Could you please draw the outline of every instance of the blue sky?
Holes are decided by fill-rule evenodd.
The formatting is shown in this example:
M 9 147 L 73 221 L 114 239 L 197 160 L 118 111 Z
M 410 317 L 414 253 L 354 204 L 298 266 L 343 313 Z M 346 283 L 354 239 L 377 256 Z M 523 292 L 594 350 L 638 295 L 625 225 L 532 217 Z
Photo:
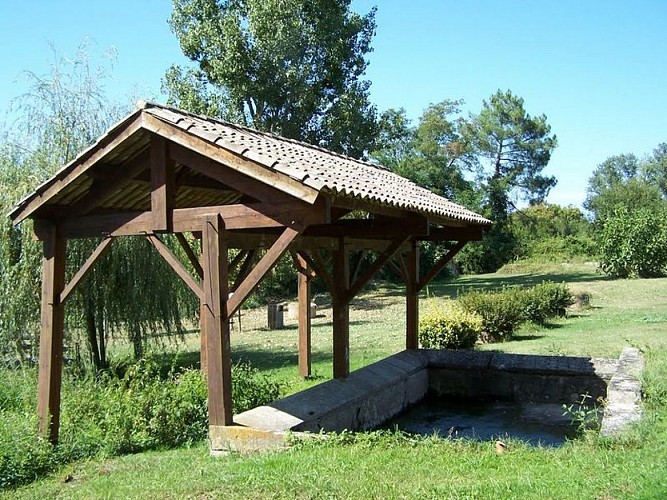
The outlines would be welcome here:
M 559 182 L 548 199 L 553 203 L 581 205 L 592 169 L 609 156 L 622 153 L 647 154 L 667 138 L 667 0 L 452 1 L 353 0 L 353 8 L 363 13 L 378 4 L 377 30 L 366 78 L 372 81 L 371 98 L 380 110 L 402 106 L 415 121 L 428 104 L 446 99 L 465 99 L 465 112 L 478 112 L 483 101 L 499 89 L 509 89 L 523 98 L 529 114 L 545 114 L 560 142 L 545 173 L 556 176 Z M 170 0 L 24 0 L 15 2 L 2 0 L 0 4 L 0 113 L 8 108 L 10 99 L 25 92 L 24 69 L 44 76 L 54 59 L 50 43 L 63 55 L 72 55 L 86 36 L 92 41 L 88 50 L 95 63 L 111 47 L 118 53 L 108 94 L 120 100 L 139 95 L 160 100 L 160 80 L 169 64 L 186 62 L 166 22 L 172 9 Z

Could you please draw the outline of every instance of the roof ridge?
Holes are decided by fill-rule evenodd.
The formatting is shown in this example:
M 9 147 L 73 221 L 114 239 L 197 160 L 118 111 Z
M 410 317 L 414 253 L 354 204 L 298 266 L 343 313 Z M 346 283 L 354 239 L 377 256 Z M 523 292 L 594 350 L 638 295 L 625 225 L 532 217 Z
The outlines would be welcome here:
M 384 171 L 392 172 L 391 169 L 381 164 L 355 158 L 336 152 L 329 150 L 324 147 L 312 144 L 301 140 L 289 138 L 270 132 L 263 131 L 247 126 L 231 122 L 221 119 L 195 113 L 151 101 L 141 99 L 136 102 L 137 109 L 161 108 L 175 113 L 192 117 L 209 122 L 231 127 L 236 129 L 282 141 L 291 143 L 312 149 L 369 167 Z

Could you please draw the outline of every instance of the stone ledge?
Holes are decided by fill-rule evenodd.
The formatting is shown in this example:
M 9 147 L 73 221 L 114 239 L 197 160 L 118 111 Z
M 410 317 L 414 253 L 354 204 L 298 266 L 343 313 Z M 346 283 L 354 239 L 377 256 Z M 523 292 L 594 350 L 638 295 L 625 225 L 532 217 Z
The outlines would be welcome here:
M 616 372 L 609 382 L 607 393 L 607 402 L 604 412 L 600 432 L 604 436 L 612 436 L 617 434 L 630 424 L 639 421 L 642 415 L 641 402 L 641 376 L 644 366 L 644 359 L 637 348 L 625 348 L 620 356 Z

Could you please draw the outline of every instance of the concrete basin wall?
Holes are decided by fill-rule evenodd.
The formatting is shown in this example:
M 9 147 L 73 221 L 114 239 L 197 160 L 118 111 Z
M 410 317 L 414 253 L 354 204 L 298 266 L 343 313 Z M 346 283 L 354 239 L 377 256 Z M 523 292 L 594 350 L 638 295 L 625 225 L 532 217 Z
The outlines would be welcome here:
M 581 399 L 581 394 L 588 394 L 595 399 L 606 396 L 608 382 L 616 371 L 617 361 L 611 360 L 580 357 L 526 355 L 467 351 L 446 351 L 428 350 L 424 352 L 428 360 L 429 384 L 429 392 L 436 396 L 451 396 L 475 399 L 490 398 L 521 402 L 548 403 L 573 403 Z

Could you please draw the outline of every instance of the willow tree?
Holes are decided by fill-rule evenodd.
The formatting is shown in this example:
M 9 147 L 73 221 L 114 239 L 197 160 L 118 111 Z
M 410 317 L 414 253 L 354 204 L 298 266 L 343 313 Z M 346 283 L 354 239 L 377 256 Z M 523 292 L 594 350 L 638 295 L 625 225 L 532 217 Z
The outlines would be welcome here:
M 167 72 L 163 83 L 170 103 L 184 109 L 219 117 L 358 157 L 367 151 L 375 136 L 376 129 L 375 110 L 368 98 L 370 82 L 361 79 L 368 64 L 364 56 L 371 51 L 370 43 L 375 29 L 374 10 L 363 16 L 351 11 L 350 0 L 173 0 L 173 11 L 170 23 L 185 55 L 197 64 L 196 69 L 185 70 L 173 65 Z
M 14 203 L 71 160 L 122 116 L 129 107 L 118 106 L 110 107 L 102 86 L 109 75 L 103 66 L 92 68 L 83 46 L 75 58 L 69 60 L 55 55 L 51 73 L 45 76 L 26 73 L 31 91 L 15 99 L 13 112 L 18 118 L 14 128 L 4 134 L 4 145 L 0 153 L 0 163 L 2 182 L 2 211 L 7 214 Z M 135 355 L 141 356 L 153 330 L 163 330 L 172 333 L 182 330 L 181 321 L 182 316 L 193 316 L 197 308 L 197 300 L 189 298 L 179 280 L 143 240 L 118 239 L 82 284 L 66 308 L 68 331 L 83 331 L 95 369 L 106 366 L 106 342 L 109 334 L 123 334 L 133 343 Z M 7 335 L 16 354 L 24 357 L 34 355 L 39 327 L 39 298 L 41 283 L 41 249 L 31 237 L 31 221 L 24 221 L 19 228 L 12 228 L 4 218 L 0 227 L 0 283 L 3 293 L 0 320 L 2 335 Z M 68 241 L 68 276 L 78 270 L 99 242 L 91 240 Z M 20 352 L 28 347 L 32 352 Z M 76 342 L 71 335 L 68 341 Z

